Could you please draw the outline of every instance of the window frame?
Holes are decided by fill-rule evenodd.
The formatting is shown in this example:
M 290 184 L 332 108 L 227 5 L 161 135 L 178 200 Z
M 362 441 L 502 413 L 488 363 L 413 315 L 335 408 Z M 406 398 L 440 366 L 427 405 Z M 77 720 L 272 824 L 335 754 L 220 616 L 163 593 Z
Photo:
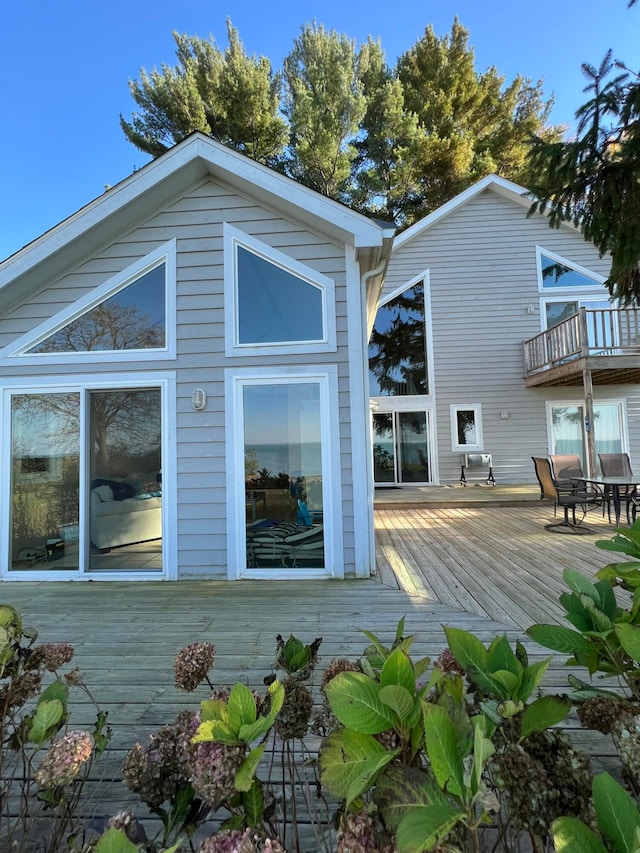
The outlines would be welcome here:
M 579 308 L 586 303 L 601 303 L 603 307 L 615 307 L 610 298 L 610 294 L 604 285 L 606 278 L 558 254 L 536 244 L 536 265 L 538 284 L 541 332 L 550 328 L 547 324 L 547 305 L 554 303 L 576 302 Z M 592 284 L 577 286 L 573 285 L 564 287 L 545 288 L 543 283 L 542 268 L 542 255 L 592 280 Z
M 20 359 L 32 365 L 47 364 L 68 364 L 90 362 L 129 362 L 133 359 L 147 361 L 173 359 L 177 358 L 176 335 L 176 260 L 177 256 L 176 239 L 173 238 L 111 277 L 26 333 L 0 351 L 0 359 Z M 165 346 L 150 349 L 98 350 L 43 353 L 33 353 L 29 350 L 121 291 L 164 262 L 165 268 Z
M 482 416 L 482 405 L 479 403 L 457 403 L 455 404 L 450 404 L 450 416 L 451 446 L 452 452 L 469 452 L 484 451 L 484 446 Z M 459 444 L 458 439 L 458 412 L 468 410 L 473 411 L 475 424 L 477 441 L 473 444 Z
M 343 544 L 340 451 L 340 434 L 338 410 L 338 378 L 336 365 L 309 366 L 294 367 L 246 368 L 226 368 L 225 373 L 225 429 L 227 437 L 227 457 L 226 472 L 228 579 L 297 579 L 344 578 L 344 551 Z M 279 570 L 248 567 L 246 551 L 245 499 L 244 420 L 243 394 L 245 386 L 295 384 L 318 384 L 320 392 L 321 433 L 324 440 L 322 447 L 323 515 L 325 568 L 283 568 Z
M 225 353 L 227 357 L 317 353 L 333 352 L 337 351 L 336 329 L 335 282 L 330 278 L 226 222 L 223 227 L 225 331 Z M 241 247 L 308 284 L 319 289 L 321 293 L 323 339 L 309 341 L 276 342 L 264 343 L 239 343 L 239 313 L 237 279 L 237 247 Z

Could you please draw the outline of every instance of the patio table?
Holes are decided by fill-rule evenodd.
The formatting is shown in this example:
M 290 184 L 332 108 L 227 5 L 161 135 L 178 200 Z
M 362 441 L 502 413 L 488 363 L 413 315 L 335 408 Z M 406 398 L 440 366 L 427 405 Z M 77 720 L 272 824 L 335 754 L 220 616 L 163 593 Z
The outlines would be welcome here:
M 571 477 L 572 482 L 590 484 L 602 488 L 603 492 L 606 492 L 607 488 L 611 490 L 615 516 L 616 526 L 620 526 L 621 506 L 621 489 L 628 488 L 634 489 L 640 485 L 640 475 L 598 476 L 591 476 Z

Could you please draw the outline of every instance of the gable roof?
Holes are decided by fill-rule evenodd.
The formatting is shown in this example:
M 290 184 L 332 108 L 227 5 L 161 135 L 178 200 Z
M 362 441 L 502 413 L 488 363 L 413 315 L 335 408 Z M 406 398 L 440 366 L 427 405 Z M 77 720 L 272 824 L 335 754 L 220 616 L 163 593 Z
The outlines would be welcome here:
M 394 228 L 374 221 L 229 148 L 197 131 L 164 154 L 143 167 L 0 263 L 0 309 L 7 309 L 19 294 L 24 298 L 24 287 L 35 292 L 84 257 L 106 245 L 120 234 L 176 198 L 179 193 L 208 176 L 231 185 L 240 192 L 281 211 L 285 215 L 319 230 L 338 241 L 352 243 L 358 251 L 363 271 L 375 268 L 388 259 Z
M 395 251 L 451 214 L 486 190 L 492 191 L 520 205 L 528 210 L 535 200 L 529 190 L 515 183 L 491 173 L 474 184 L 411 226 L 395 238 L 393 249 Z M 574 229 L 570 223 L 562 223 Z

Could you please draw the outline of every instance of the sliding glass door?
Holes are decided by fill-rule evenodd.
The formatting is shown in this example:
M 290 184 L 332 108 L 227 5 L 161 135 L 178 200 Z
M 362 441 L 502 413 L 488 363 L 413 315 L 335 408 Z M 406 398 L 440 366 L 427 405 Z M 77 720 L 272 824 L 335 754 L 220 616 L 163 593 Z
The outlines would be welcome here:
M 566 403 L 568 404 L 549 404 L 552 454 L 576 454 L 581 458 L 583 470 L 586 470 L 586 430 L 583 404 Z M 596 463 L 598 453 L 617 453 L 626 451 L 624 439 L 623 405 L 620 401 L 608 403 L 594 403 L 594 422 L 593 427 L 595 435 Z
M 376 412 L 373 416 L 373 444 L 374 482 L 379 485 L 386 485 L 416 483 L 427 483 L 431 481 L 429 443 L 429 422 L 428 411 L 415 411 Z

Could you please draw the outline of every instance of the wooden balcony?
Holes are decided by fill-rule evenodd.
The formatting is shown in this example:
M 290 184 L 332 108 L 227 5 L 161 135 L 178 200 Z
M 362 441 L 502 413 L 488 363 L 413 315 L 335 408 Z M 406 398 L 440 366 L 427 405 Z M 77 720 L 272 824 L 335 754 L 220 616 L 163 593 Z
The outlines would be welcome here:
M 579 309 L 579 313 L 524 342 L 525 387 L 571 385 L 582 385 L 584 371 L 590 370 L 594 385 L 640 382 L 640 307 L 631 308 Z

